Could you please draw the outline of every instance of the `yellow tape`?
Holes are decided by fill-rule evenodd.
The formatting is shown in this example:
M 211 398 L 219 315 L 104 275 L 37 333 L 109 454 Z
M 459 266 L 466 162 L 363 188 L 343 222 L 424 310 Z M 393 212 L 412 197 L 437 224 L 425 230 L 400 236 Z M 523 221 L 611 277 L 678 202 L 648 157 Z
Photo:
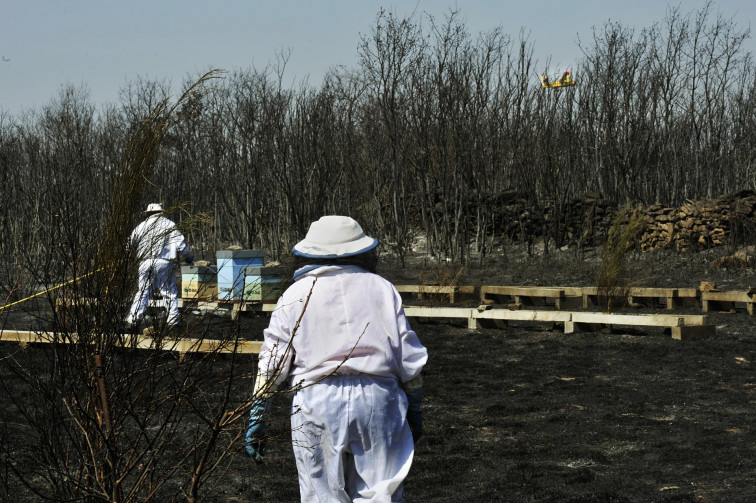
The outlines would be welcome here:
M 100 268 L 95 271 L 91 272 L 68 281 L 53 287 L 47 289 L 15 302 L 3 305 L 0 309 L 0 313 L 7 308 L 24 302 L 44 294 L 51 291 L 69 284 L 89 276 L 104 269 L 105 268 Z

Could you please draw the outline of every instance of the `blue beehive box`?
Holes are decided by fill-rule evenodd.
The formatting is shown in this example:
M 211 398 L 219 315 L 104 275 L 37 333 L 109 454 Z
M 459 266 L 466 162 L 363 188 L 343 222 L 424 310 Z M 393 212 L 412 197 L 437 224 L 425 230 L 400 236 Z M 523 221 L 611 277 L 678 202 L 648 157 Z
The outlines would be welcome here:
M 244 274 L 244 269 L 248 267 L 262 267 L 264 262 L 264 252 L 260 250 L 222 250 L 216 252 L 217 265 L 217 277 L 218 299 L 222 301 L 237 300 L 242 300 L 243 296 L 245 279 Z

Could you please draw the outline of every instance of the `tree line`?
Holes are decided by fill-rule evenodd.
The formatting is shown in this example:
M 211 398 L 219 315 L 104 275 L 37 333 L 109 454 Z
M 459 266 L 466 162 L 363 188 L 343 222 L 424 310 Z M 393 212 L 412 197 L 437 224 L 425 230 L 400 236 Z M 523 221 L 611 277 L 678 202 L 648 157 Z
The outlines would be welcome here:
M 174 209 L 175 219 L 202 213 L 207 224 L 186 230 L 199 256 L 212 260 L 215 250 L 231 244 L 263 250 L 271 260 L 285 256 L 313 220 L 326 213 L 351 214 L 398 256 L 405 257 L 419 236 L 424 236 L 428 254 L 462 262 L 503 246 L 502 224 L 493 217 L 513 190 L 549 213 L 542 229 L 533 229 L 558 244 L 564 240 L 564 221 L 570 201 L 592 190 L 620 205 L 679 204 L 688 199 L 709 198 L 754 187 L 756 103 L 754 61 L 743 45 L 751 33 L 707 6 L 693 14 L 670 8 L 664 20 L 640 30 L 609 21 L 578 44 L 582 56 L 572 72 L 578 85 L 560 89 L 542 89 L 539 76 L 562 72 L 534 60 L 532 43 L 523 32 L 516 38 L 497 29 L 472 35 L 454 11 L 442 20 L 425 17 L 399 18 L 388 12 L 378 12 L 373 29 L 359 40 L 357 67 L 331 69 L 319 87 L 305 82 L 294 88 L 285 86 L 286 53 L 268 68 L 219 72 L 182 102 L 159 145 L 154 168 L 137 205 L 157 200 Z M 171 87 L 164 81 L 136 79 L 123 88 L 118 103 L 95 107 L 84 88 L 66 87 L 46 105 L 18 116 L 0 113 L 0 153 L 2 254 L 18 263 L 72 252 L 58 249 L 98 240 L 116 201 L 111 198 L 130 140 L 142 121 L 173 96 Z

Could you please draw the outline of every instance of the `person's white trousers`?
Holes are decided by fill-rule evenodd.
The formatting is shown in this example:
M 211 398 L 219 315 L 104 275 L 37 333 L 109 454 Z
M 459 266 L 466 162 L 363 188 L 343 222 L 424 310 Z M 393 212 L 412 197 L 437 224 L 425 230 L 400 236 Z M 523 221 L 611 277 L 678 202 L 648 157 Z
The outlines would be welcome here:
M 302 502 L 404 502 L 402 484 L 410 469 L 414 454 L 412 434 L 406 421 L 407 398 L 395 379 L 361 375 L 331 376 L 296 392 L 292 404 L 292 439 L 298 471 Z
M 178 293 L 173 262 L 169 260 L 159 259 L 141 261 L 139 268 L 138 289 L 129 312 L 128 322 L 133 324 L 139 322 L 145 315 L 153 290 L 159 291 L 162 297 L 168 313 L 167 324 L 172 325 L 178 322 L 179 314 L 177 297 Z

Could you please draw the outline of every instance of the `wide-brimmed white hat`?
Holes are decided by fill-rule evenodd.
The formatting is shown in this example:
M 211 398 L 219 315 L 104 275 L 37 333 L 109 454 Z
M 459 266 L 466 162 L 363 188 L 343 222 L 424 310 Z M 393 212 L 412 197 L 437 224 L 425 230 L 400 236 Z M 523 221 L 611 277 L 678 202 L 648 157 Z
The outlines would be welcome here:
M 161 204 L 157 203 L 150 203 L 144 213 L 146 214 L 162 212 L 163 210 Z
M 354 256 L 368 251 L 378 246 L 378 240 L 365 234 L 360 225 L 352 217 L 334 215 L 322 216 L 318 221 L 312 222 L 305 238 L 294 246 L 292 251 L 295 255 L 308 258 L 333 258 Z

